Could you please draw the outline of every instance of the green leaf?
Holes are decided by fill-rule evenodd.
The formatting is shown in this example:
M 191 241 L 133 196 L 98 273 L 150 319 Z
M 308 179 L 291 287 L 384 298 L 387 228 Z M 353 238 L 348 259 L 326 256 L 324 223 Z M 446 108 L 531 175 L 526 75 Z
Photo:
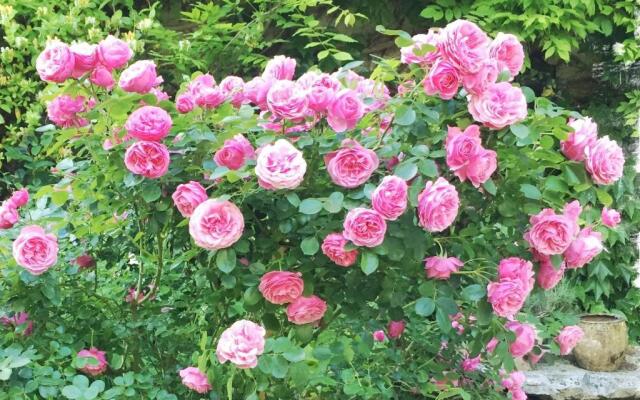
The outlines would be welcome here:
M 322 60 L 328 56 L 329 55 L 329 51 L 327 50 L 323 50 L 319 52 L 317 56 L 318 60 Z
M 299 206 L 299 211 L 304 214 L 311 215 L 316 214 L 321 211 L 323 206 L 322 202 L 313 198 L 309 198 L 302 201 Z
M 82 395 L 82 391 L 78 388 L 74 386 L 64 386 L 62 390 L 62 395 L 64 396 L 68 399 L 79 399 Z
M 611 206 L 613 202 L 613 198 L 605 190 L 601 189 L 596 189 L 596 194 L 599 202 L 604 205 L 604 206 L 609 207 Z
M 521 124 L 515 124 L 510 126 L 510 129 L 513 134 L 517 137 L 521 139 L 527 138 L 528 137 L 530 133 L 530 129 L 526 126 Z
M 463 298 L 468 301 L 477 301 L 481 299 L 485 296 L 486 292 L 485 287 L 478 284 L 474 284 L 464 288 L 461 293 Z
M 415 306 L 415 310 L 418 315 L 426 317 L 430 316 L 435 310 L 435 302 L 429 298 L 424 297 L 417 300 Z
M 493 180 L 492 179 L 488 179 L 483 185 L 484 189 L 490 194 L 495 196 L 497 192 L 497 188 Z
M 67 201 L 69 197 L 69 193 L 65 190 L 57 190 L 52 193 L 51 194 L 51 199 L 53 204 L 59 207 L 63 205 Z
M 328 198 L 324 206 L 325 210 L 331 213 L 336 213 L 341 212 L 344 199 L 344 194 L 340 192 L 333 192 Z
M 406 161 L 408 162 L 403 162 L 396 166 L 394 170 L 394 174 L 399 177 L 407 181 L 412 179 L 416 175 L 418 171 L 418 167 L 412 162 Z
M 314 236 L 303 239 L 300 246 L 304 254 L 310 256 L 316 254 L 318 251 L 320 246 L 318 241 L 315 236 Z
M 552 255 L 550 258 L 554 269 L 558 270 L 561 266 L 564 260 L 563 259 L 562 255 L 556 254 L 557 255 Z
M 290 362 L 299 362 L 304 360 L 305 358 L 305 350 L 298 346 L 293 345 L 282 354 L 284 358 Z
M 218 251 L 216 255 L 216 264 L 219 270 L 227 274 L 234 270 L 236 263 L 236 252 L 232 249 L 223 249 Z
M 377 270 L 379 264 L 379 260 L 377 254 L 370 252 L 366 251 L 362 253 L 360 263 L 361 270 L 366 274 L 364 275 L 369 275 Z
M 122 368 L 124 362 L 124 358 L 122 355 L 115 353 L 111 353 L 110 356 L 109 367 L 114 370 L 118 370 L 118 369 Z
M 524 195 L 525 197 L 530 199 L 537 200 L 541 199 L 542 195 L 538 188 L 530 184 L 522 184 L 520 188 L 520 190 Z
M 146 203 L 150 203 L 160 198 L 161 194 L 161 190 L 159 186 L 154 184 L 148 184 L 144 186 L 144 187 L 141 194 Z
M 300 200 L 299 196 L 295 193 L 293 192 L 289 192 L 291 193 L 287 193 L 286 197 L 290 204 L 294 206 L 294 207 L 298 207 L 299 206 L 301 201 Z
M 358 42 L 354 39 L 344 34 L 339 33 L 332 35 L 332 39 L 335 40 L 343 42 L 351 43 L 355 43 Z
M 432 5 L 427 7 L 421 11 L 420 16 L 427 19 L 431 19 L 435 21 L 441 20 L 444 15 L 442 9 L 438 6 Z
M 441 309 L 439 307 L 436 312 L 436 321 L 438 325 L 443 333 L 448 333 L 451 329 L 451 323 L 449 319 L 448 314 Z
M 333 54 L 332 55 L 336 60 L 343 61 L 348 61 L 353 60 L 353 58 L 349 53 L 340 51 Z
M 420 162 L 419 167 L 420 172 L 426 176 L 432 178 L 437 176 L 438 174 L 438 170 L 437 165 L 434 160 L 430 159 L 425 159 Z
M 400 105 L 396 111 L 395 118 L 394 120 L 396 124 L 404 126 L 410 125 L 414 123 L 416 119 L 416 114 L 415 110 L 411 107 L 406 105 Z

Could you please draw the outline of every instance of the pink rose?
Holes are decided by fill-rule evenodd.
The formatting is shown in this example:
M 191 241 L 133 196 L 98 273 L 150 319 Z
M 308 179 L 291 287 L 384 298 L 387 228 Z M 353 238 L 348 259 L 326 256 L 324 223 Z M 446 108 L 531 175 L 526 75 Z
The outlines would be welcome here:
M 511 400 L 526 400 L 527 397 L 522 388 L 526 378 L 523 372 L 518 371 L 514 371 L 509 374 L 507 378 L 503 379 L 501 383 L 504 388 L 508 390 L 511 394 Z
M 476 73 L 481 69 L 484 62 L 489 56 L 489 49 L 490 39 L 477 25 L 472 22 L 464 20 L 456 20 L 445 27 L 442 32 L 438 44 L 438 48 L 443 57 L 451 63 L 460 73 L 465 74 Z
M 578 161 L 584 160 L 586 147 L 592 146 L 597 141 L 598 128 L 596 123 L 591 120 L 592 119 L 587 117 L 580 119 L 570 119 L 568 125 L 572 130 L 568 135 L 566 140 L 560 141 L 561 150 L 566 157 L 571 160 Z
M 280 305 L 293 302 L 301 296 L 304 288 L 304 283 L 301 277 L 302 273 L 297 273 L 285 271 L 271 271 L 266 273 L 261 277 L 258 289 L 269 303 Z
M 327 122 L 335 132 L 342 132 L 353 129 L 364 115 L 364 105 L 356 92 L 350 89 L 343 89 L 337 93 L 327 108 Z
M 375 247 L 383 243 L 387 227 L 384 218 L 377 211 L 364 208 L 354 208 L 348 212 L 343 225 L 344 229 L 343 236 L 358 246 Z
M 110 91 L 115 83 L 112 72 L 104 66 L 98 65 L 91 73 L 90 77 L 90 81 L 97 86 L 102 87 Z
M 498 339 L 495 337 L 494 337 L 486 344 L 485 348 L 486 352 L 490 354 L 494 352 L 496 348 L 499 343 Z
M 244 82 L 241 77 L 233 76 L 226 76 L 220 83 L 220 88 L 222 92 L 226 99 L 230 101 L 233 106 L 237 108 L 241 106 L 245 100 L 243 91 L 244 89 Z
M 127 43 L 111 35 L 108 36 L 108 37 L 99 42 L 97 52 L 100 63 L 110 70 L 122 67 L 130 60 L 133 55 L 133 53 Z
M 307 91 L 307 96 L 309 109 L 313 110 L 316 114 L 322 114 L 326 113 L 327 109 L 333 101 L 336 95 L 336 91 L 330 88 L 320 85 L 312 85 Z
M 72 74 L 73 78 L 78 78 L 95 68 L 98 60 L 97 53 L 97 46 L 83 42 L 71 44 L 70 49 L 74 57 L 74 68 Z
M 92 376 L 97 376 L 105 372 L 108 368 L 108 364 L 105 355 L 107 354 L 103 351 L 101 351 L 94 347 L 89 348 L 91 349 L 84 349 L 78 352 L 76 356 L 78 358 L 93 358 L 98 364 L 87 362 L 85 366 L 79 369 L 83 372 Z
M 383 330 L 375 330 L 372 335 L 375 342 L 383 342 L 386 340 L 386 336 Z
M 573 349 L 582 339 L 584 337 L 584 333 L 582 329 L 578 326 L 566 326 L 560 331 L 555 340 L 560 347 L 560 355 L 568 355 Z
M 536 341 L 537 337 L 536 331 L 534 327 L 528 324 L 515 321 L 510 321 L 505 324 L 506 329 L 514 332 L 516 336 L 514 341 L 510 345 L 509 350 L 513 357 L 522 357 L 532 351 Z
M 212 75 L 208 74 L 197 75 L 187 86 L 187 91 L 197 97 L 201 90 L 205 88 L 211 88 L 216 87 L 216 83 L 215 79 Z
M 579 202 L 575 201 L 566 205 L 564 213 L 560 215 L 556 214 L 552 209 L 545 209 L 530 218 L 531 227 L 524 235 L 525 240 L 529 242 L 530 246 L 540 253 L 547 255 L 551 255 L 562 254 L 574 240 L 578 233 L 579 227 L 577 222 L 581 209 Z
M 60 95 L 47 104 L 47 112 L 49 119 L 53 121 L 56 126 L 67 128 L 72 127 L 81 127 L 89 124 L 88 120 L 79 116 L 79 113 L 87 111 L 85 104 L 85 98 L 82 96 L 73 97 L 66 95 Z
M 0 229 L 9 229 L 13 227 L 19 220 L 19 216 L 18 211 L 14 204 L 10 200 L 3 202 L 0 206 Z
M 280 139 L 273 144 L 266 145 L 258 150 L 255 170 L 260 186 L 268 190 L 285 189 L 293 189 L 299 186 L 303 180 L 307 165 L 302 153 L 286 140 Z
M 161 143 L 150 141 L 138 141 L 129 146 L 125 153 L 124 161 L 128 170 L 135 174 L 141 175 L 148 178 L 153 179 L 159 178 L 167 173 L 170 162 L 170 156 L 167 147 Z
M 296 121 L 305 117 L 308 110 L 308 102 L 305 90 L 294 81 L 284 80 L 278 80 L 272 84 L 267 94 L 267 106 L 270 112 L 277 118 Z
M 443 59 L 438 59 L 430 69 L 428 74 L 422 83 L 426 94 L 432 96 L 438 94 L 441 99 L 448 100 L 453 98 L 458 91 L 461 80 L 457 70 L 450 62 Z
M 345 139 L 342 143 L 342 148 L 336 151 L 326 154 L 324 158 L 328 173 L 335 184 L 346 188 L 354 188 L 363 184 L 370 178 L 372 174 L 379 166 L 379 159 L 374 151 L 364 148 L 356 141 L 352 139 Z
M 491 129 L 498 130 L 521 121 L 527 117 L 527 105 L 525 97 L 521 89 L 513 86 L 507 82 L 499 82 L 488 86 L 485 92 L 478 95 L 469 95 L 468 100 L 468 109 L 475 121 L 480 122 Z
M 173 202 L 183 217 L 187 218 L 191 216 L 198 205 L 207 200 L 208 197 L 205 188 L 199 183 L 195 181 L 191 181 L 187 183 L 178 185 L 175 191 L 172 195 Z
M 459 205 L 459 199 L 458 194 L 454 186 L 447 182 L 444 178 L 440 177 L 435 182 L 431 181 L 427 182 L 424 189 L 420 194 L 418 198 L 418 215 L 420 225 L 426 230 L 430 232 L 441 232 L 450 226 L 454 221 L 458 213 Z
M 266 79 L 285 80 L 292 80 L 295 73 L 296 64 L 296 60 L 292 58 L 286 57 L 282 55 L 278 55 L 269 60 L 262 75 L 262 77 Z
M 343 267 L 348 267 L 356 263 L 358 252 L 357 249 L 346 251 L 344 246 L 349 242 L 344 237 L 342 233 L 330 233 L 325 238 L 321 246 L 322 252 L 332 261 L 336 264 Z
M 217 346 L 216 353 L 219 362 L 224 363 L 228 361 L 243 369 L 252 368 L 256 367 L 258 363 L 258 357 L 264 352 L 265 338 L 266 331 L 263 327 L 251 321 L 245 320 L 240 320 L 235 322 L 222 333 Z
M 13 256 L 17 263 L 33 275 L 40 275 L 46 271 L 57 262 L 58 250 L 58 245 L 56 236 L 52 234 L 47 234 L 41 226 L 31 225 L 22 228 L 18 236 L 13 243 Z
M 461 78 L 463 86 L 467 92 L 473 95 L 481 95 L 488 87 L 496 82 L 500 72 L 496 61 L 489 59 L 484 62 L 478 72 L 470 74 L 464 74 Z
M 621 221 L 621 217 L 619 212 L 617 210 L 604 207 L 601 213 L 601 218 L 603 225 L 612 228 L 616 227 Z
M 48 82 L 61 83 L 71 77 L 74 69 L 75 61 L 74 55 L 68 45 L 55 39 L 47 45 L 43 52 L 41 52 L 36 61 L 36 69 L 41 79 Z
M 321 320 L 327 310 L 327 306 L 325 301 L 314 295 L 308 296 L 310 297 L 301 296 L 296 299 L 287 307 L 286 312 L 288 320 L 297 325 L 307 324 Z
M 8 201 L 9 202 L 16 208 L 20 208 L 24 206 L 28 203 L 29 199 L 29 193 L 27 189 L 26 190 L 25 188 L 14 191 Z
M 614 141 L 605 136 L 599 139 L 592 145 L 585 148 L 585 168 L 591 175 L 592 180 L 596 183 L 602 185 L 608 185 L 613 183 L 620 179 L 623 175 L 624 157 L 623 152 L 619 145 Z
M 207 109 L 214 109 L 225 101 L 225 96 L 222 91 L 219 87 L 200 87 L 195 95 L 196 104 L 201 107 Z
M 7 316 L 0 317 L 0 324 L 9 327 L 15 328 L 22 327 L 21 335 L 25 337 L 30 336 L 33 332 L 33 321 L 29 320 L 29 314 L 26 312 L 17 312 L 11 317 L 5 317 Z
M 476 371 L 480 367 L 481 361 L 481 357 L 479 354 L 477 357 L 473 358 L 465 357 L 461 364 L 463 371 L 467 372 L 471 372 Z
M 401 321 L 395 321 L 393 320 L 388 323 L 387 332 L 388 330 L 388 335 L 390 339 L 396 339 L 401 337 L 405 329 L 406 325 L 404 321 L 400 320 Z
M 477 125 L 470 125 L 463 131 L 457 127 L 448 126 L 448 130 L 447 137 L 445 141 L 446 155 L 446 162 L 449 168 L 463 181 L 466 179 L 466 167 L 470 160 L 478 154 L 482 148 L 480 136 L 480 127 Z
M 482 149 L 477 155 L 470 160 L 468 165 L 466 168 L 466 176 L 473 185 L 477 187 L 489 180 L 497 168 L 497 155 L 495 151 L 491 150 Z
M 262 110 L 267 110 L 267 95 L 274 81 L 271 79 L 266 79 L 262 77 L 254 77 L 253 79 L 244 84 L 244 97 L 251 103 L 257 106 Z
M 458 271 L 464 264 L 462 261 L 455 257 L 450 257 L 432 256 L 425 259 L 425 267 L 426 277 L 439 280 L 445 280 L 449 279 L 451 274 Z
M 147 141 L 154 141 L 159 142 L 167 136 L 172 126 L 172 120 L 170 116 L 166 111 L 159 107 L 153 106 L 143 106 L 134 111 L 128 118 L 125 124 L 125 128 L 128 134 L 137 139 Z
M 520 71 L 524 63 L 524 52 L 522 44 L 519 41 L 515 35 L 499 32 L 490 44 L 489 50 L 489 54 L 491 58 L 496 60 L 500 70 L 508 70 L 511 77 L 515 77 Z
M 570 245 L 564 253 L 564 257 L 567 268 L 572 269 L 580 268 L 593 260 L 597 255 L 601 253 L 603 249 L 602 238 L 602 234 L 589 228 L 583 228 L 574 241 Z
M 391 220 L 395 220 L 404 213 L 407 207 L 408 195 L 408 187 L 405 180 L 396 176 L 386 176 L 378 186 L 371 194 L 371 200 L 372 208 L 378 212 L 386 219 Z
M 202 372 L 198 368 L 194 367 L 187 367 L 179 371 L 179 374 L 182 380 L 183 385 L 196 392 L 202 394 L 206 393 L 212 389 L 212 387 L 209 382 L 207 375 Z
M 186 92 L 179 94 L 176 98 L 176 107 L 177 111 L 184 114 L 189 112 L 194 109 L 196 104 L 194 96 L 190 92 Z
M 159 103 L 166 100 L 170 100 L 168 99 L 170 98 L 168 94 L 160 88 L 156 87 L 154 87 L 149 90 L 149 93 L 154 95 L 156 99 L 156 103 Z
M 499 264 L 498 269 L 498 280 L 519 280 L 522 284 L 522 286 L 527 293 L 532 291 L 534 284 L 534 275 L 532 262 L 516 257 L 509 257 L 511 258 L 502 259 Z
M 87 254 L 83 254 L 79 256 L 72 262 L 75 263 L 81 269 L 86 269 L 94 267 L 96 264 L 94 259 L 91 255 Z
M 124 91 L 142 94 L 148 93 L 153 88 L 162 82 L 162 78 L 157 76 L 155 62 L 148 60 L 141 60 L 134 63 L 128 67 L 120 74 L 119 85 Z
M 210 250 L 217 250 L 227 248 L 231 246 L 241 238 L 244 228 L 244 218 L 239 208 L 234 204 L 226 200 L 208 199 L 198 205 L 192 214 L 189 223 L 189 232 L 197 246 Z
M 488 302 L 491 303 L 494 313 L 499 316 L 507 318 L 511 318 L 517 314 L 524 304 L 527 296 L 526 288 L 524 288 L 520 280 L 503 280 L 499 282 L 490 282 L 487 287 L 487 294 Z
M 225 141 L 223 147 L 216 152 L 214 156 L 214 160 L 217 165 L 226 167 L 231 170 L 236 170 L 241 168 L 247 160 L 256 158 L 255 151 L 250 142 L 241 134 L 237 134 L 232 138 Z
M 418 64 L 424 66 L 432 65 L 440 56 L 437 46 L 440 39 L 440 32 L 439 28 L 432 28 L 425 34 L 417 34 L 412 37 L 413 45 L 400 48 L 401 58 L 401 62 L 407 64 Z M 428 51 L 425 45 L 434 46 L 433 50 Z
M 554 267 L 551 261 L 549 256 L 544 255 L 540 255 L 540 267 L 536 276 L 537 283 L 540 287 L 546 290 L 549 290 L 555 287 L 560 281 L 563 278 L 566 267 L 564 262 L 557 268 Z

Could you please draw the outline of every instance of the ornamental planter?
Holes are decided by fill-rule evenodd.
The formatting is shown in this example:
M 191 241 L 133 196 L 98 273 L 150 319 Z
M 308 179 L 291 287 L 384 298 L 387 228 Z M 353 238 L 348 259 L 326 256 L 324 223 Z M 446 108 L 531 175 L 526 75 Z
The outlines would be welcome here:
M 582 368 L 593 371 L 614 371 L 619 368 L 624 359 L 624 354 L 628 345 L 628 337 L 626 321 L 618 317 L 611 315 L 599 314 L 583 315 L 579 326 L 584 330 L 584 337 L 576 346 L 573 351 L 575 357 L 578 365 Z

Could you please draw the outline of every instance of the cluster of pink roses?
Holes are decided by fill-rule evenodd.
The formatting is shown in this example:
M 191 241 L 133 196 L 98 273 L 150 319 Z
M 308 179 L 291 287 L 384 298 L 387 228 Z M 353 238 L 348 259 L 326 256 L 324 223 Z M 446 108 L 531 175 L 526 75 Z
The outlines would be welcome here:
M 18 222 L 19 218 L 18 209 L 26 205 L 29 199 L 29 192 L 25 189 L 21 189 L 12 193 L 11 197 L 0 204 L 0 229 L 10 229 Z
M 326 302 L 316 295 L 306 296 L 302 296 L 304 288 L 304 283 L 299 273 L 284 271 L 271 271 L 264 274 L 261 278 L 259 286 L 259 290 L 267 301 L 273 304 L 281 305 L 290 303 L 285 310 L 289 321 L 297 325 L 301 325 L 319 321 L 324 315 L 327 309 Z
M 533 266 L 531 262 L 515 257 L 502 259 L 498 267 L 498 281 L 489 283 L 487 287 L 487 297 L 493 308 L 495 314 L 502 317 L 512 318 L 519 312 L 528 296 L 533 289 L 534 283 L 534 277 Z
M 12 317 L 4 316 L 0 317 L 0 324 L 7 327 L 14 328 L 18 327 L 22 327 L 23 329 L 21 334 L 24 336 L 28 336 L 32 334 L 33 330 L 33 321 L 29 320 L 29 314 L 26 312 L 16 312 Z
M 467 127 L 464 131 L 457 127 L 448 127 L 448 134 L 445 142 L 446 154 L 446 161 L 447 165 L 458 178 L 463 182 L 468 179 L 475 187 L 478 187 L 489 179 L 497 167 L 497 156 L 495 151 L 486 149 L 482 147 L 480 135 L 480 127 L 472 124 Z
M 387 326 L 387 333 L 389 339 L 399 339 L 404 332 L 406 326 L 405 321 L 399 320 L 400 321 L 390 320 Z M 374 340 L 378 342 L 383 342 L 387 339 L 387 335 L 385 334 L 384 330 L 375 330 L 372 335 Z
M 125 128 L 128 137 L 133 138 L 137 140 L 128 147 L 125 153 L 124 160 L 127 169 L 133 173 L 152 179 L 158 178 L 164 175 L 168 170 L 170 162 L 170 157 L 168 149 L 161 141 L 167 136 L 172 126 L 172 120 L 169 114 L 163 109 L 159 107 L 146 105 L 139 108 L 132 113 L 128 118 L 125 124 Z

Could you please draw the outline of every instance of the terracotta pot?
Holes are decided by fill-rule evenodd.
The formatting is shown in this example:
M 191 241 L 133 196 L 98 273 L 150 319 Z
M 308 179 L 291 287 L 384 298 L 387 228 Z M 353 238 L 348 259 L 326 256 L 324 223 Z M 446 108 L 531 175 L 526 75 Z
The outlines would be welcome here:
M 626 321 L 618 317 L 611 315 L 599 314 L 583 315 L 579 324 L 585 334 L 583 338 L 576 346 L 573 351 L 575 357 L 578 365 L 582 368 L 593 371 L 613 371 L 619 368 L 624 359 L 624 354 L 628 345 L 628 337 Z

